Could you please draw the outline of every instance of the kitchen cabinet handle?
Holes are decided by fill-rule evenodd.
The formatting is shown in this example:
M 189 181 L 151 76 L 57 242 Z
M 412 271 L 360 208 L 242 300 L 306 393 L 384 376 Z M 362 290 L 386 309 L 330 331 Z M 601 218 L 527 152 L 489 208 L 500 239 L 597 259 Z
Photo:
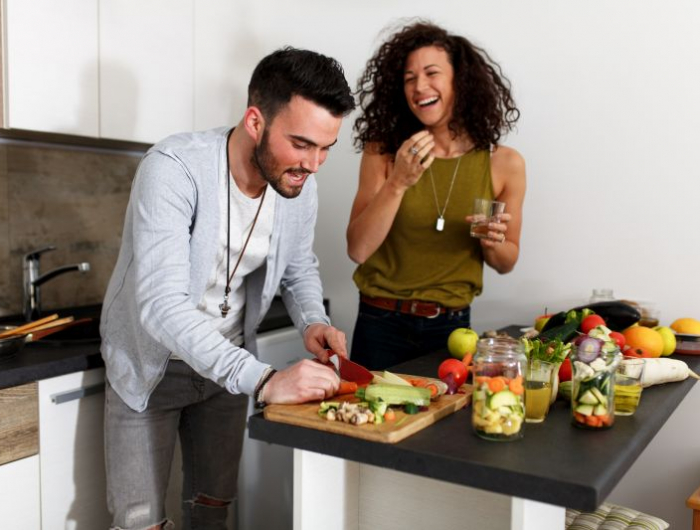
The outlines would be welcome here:
M 80 399 L 92 395 L 102 393 L 105 391 L 105 382 L 93 385 L 51 395 L 51 401 L 56 404 L 60 404 Z

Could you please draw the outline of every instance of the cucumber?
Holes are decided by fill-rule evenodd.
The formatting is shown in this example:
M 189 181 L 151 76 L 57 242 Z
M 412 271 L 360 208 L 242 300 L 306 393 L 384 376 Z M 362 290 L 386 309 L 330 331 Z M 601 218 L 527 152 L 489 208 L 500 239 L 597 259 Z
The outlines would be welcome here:
M 606 399 L 602 392 L 597 388 L 595 387 L 591 387 L 589 391 L 593 394 L 594 394 L 597 401 L 597 402 L 602 404 L 606 403 Z
M 574 408 L 576 412 L 581 414 L 585 416 L 589 416 L 593 414 L 594 407 L 593 405 L 581 404 Z
M 563 342 L 568 342 L 576 336 L 580 323 L 577 319 L 569 322 L 543 330 L 538 337 L 542 342 L 546 342 L 559 339 Z
M 593 414 L 597 416 L 602 416 L 607 415 L 608 411 L 606 406 L 602 404 L 596 405 L 593 411 Z
M 382 378 L 385 383 L 400 385 L 405 386 L 412 386 L 409 382 L 397 375 L 385 370 L 382 374 Z
M 584 392 L 582 396 L 578 399 L 579 403 L 589 405 L 596 405 L 600 402 L 596 395 L 594 394 L 592 390 L 598 390 L 593 388 Z
M 426 388 L 381 383 L 383 384 L 373 384 L 366 386 L 364 394 L 364 399 L 368 401 L 383 401 L 390 405 L 403 405 L 409 403 L 419 406 L 430 406 L 430 390 Z
M 520 403 L 520 399 L 515 394 L 508 390 L 503 390 L 492 395 L 488 402 L 488 408 L 495 410 L 499 409 L 501 407 L 509 407 L 521 404 Z

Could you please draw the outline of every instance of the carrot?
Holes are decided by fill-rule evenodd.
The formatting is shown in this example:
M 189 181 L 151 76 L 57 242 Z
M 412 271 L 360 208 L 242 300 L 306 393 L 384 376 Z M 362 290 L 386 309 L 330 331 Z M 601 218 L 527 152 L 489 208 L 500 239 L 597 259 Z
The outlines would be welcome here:
M 508 385 L 510 391 L 517 395 L 523 394 L 524 390 L 522 380 L 522 376 L 518 376 L 510 381 Z
M 492 377 L 488 382 L 488 386 L 490 391 L 494 393 L 500 392 L 505 389 L 506 385 L 505 380 L 501 377 Z
M 430 383 L 426 385 L 426 388 L 430 390 L 430 392 L 431 398 L 437 396 L 437 395 L 439 391 L 438 387 L 434 383 Z
M 601 425 L 601 420 L 598 416 L 591 415 L 587 416 L 586 415 L 585 423 L 590 426 L 593 427 L 600 427 Z
M 480 385 L 484 384 L 489 382 L 491 378 L 488 376 L 478 376 L 474 378 L 476 383 Z
M 396 419 L 396 415 L 394 410 L 388 407 L 384 415 L 384 420 L 388 422 L 394 421 Z
M 357 383 L 348 381 L 341 381 L 336 395 L 349 394 L 353 394 L 357 391 L 358 387 Z
M 408 380 L 408 381 L 412 386 L 416 387 L 420 387 L 424 388 L 428 386 L 428 382 L 424 379 L 413 378 Z
M 472 363 L 473 356 L 474 355 L 470 353 L 466 353 L 462 360 L 463 364 L 468 367 L 470 367 Z
M 576 420 L 578 423 L 585 424 L 586 422 L 586 416 L 577 412 L 574 412 L 574 416 Z

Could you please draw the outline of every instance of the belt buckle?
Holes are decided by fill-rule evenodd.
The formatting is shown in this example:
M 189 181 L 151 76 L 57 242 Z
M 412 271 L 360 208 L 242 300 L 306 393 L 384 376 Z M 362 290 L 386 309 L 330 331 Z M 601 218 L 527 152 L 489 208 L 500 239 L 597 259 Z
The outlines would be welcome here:
M 441 308 L 439 304 L 436 304 L 435 310 L 436 308 L 436 312 L 435 314 L 430 316 L 426 316 L 425 318 L 432 319 L 437 318 L 441 313 Z

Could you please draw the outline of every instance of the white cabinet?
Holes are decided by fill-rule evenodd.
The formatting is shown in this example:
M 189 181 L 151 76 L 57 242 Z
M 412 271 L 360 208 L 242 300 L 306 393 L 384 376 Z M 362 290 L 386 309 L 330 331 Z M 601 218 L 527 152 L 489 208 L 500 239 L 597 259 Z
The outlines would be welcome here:
M 89 136 L 98 136 L 98 36 L 97 32 L 98 0 L 4 0 L 5 8 L 3 19 L 5 40 L 4 69 L 4 127 Z
M 135 2 L 131 0 L 100 0 L 99 25 L 100 51 L 99 63 L 100 137 L 153 143 L 168 135 L 193 129 L 193 20 L 194 0 L 150 0 L 146 2 Z
M 40 507 L 39 472 L 39 456 L 35 455 L 8 463 L 0 466 L 0 526 L 5 529 L 20 530 L 41 530 Z
M 70 374 L 40 381 L 39 386 L 40 485 L 42 530 L 90 529 L 109 528 L 110 520 L 106 505 L 106 491 L 103 436 L 104 398 L 104 369 L 94 369 L 89 371 Z
M 262 53 L 256 49 L 256 41 L 246 29 L 247 11 L 251 8 L 229 0 L 197 0 L 195 7 L 194 30 L 194 130 L 201 130 L 227 125 L 234 125 L 240 120 L 247 105 L 247 88 L 250 76 Z

